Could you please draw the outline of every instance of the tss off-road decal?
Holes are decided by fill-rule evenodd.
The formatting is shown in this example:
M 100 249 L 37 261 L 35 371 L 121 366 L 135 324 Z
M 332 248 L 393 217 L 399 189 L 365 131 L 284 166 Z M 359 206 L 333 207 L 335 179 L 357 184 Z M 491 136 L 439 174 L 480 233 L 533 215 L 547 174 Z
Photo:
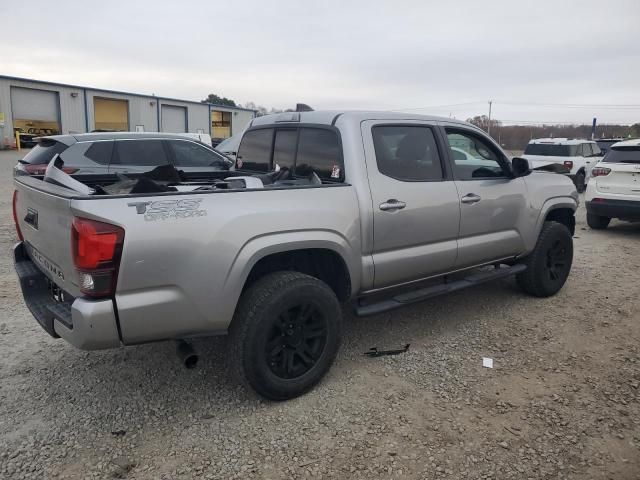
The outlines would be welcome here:
M 137 202 L 127 203 L 128 206 L 136 208 L 136 213 L 144 215 L 145 221 L 151 221 L 206 216 L 208 211 L 200 208 L 201 199 L 184 199 L 182 200 L 166 200 L 142 202 Z

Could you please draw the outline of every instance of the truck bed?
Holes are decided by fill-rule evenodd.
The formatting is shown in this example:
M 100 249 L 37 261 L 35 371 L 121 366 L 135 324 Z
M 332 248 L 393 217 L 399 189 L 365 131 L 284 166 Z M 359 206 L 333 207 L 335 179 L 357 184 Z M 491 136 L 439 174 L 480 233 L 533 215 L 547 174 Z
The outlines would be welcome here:
M 152 194 L 84 195 L 35 177 L 16 176 L 15 213 L 23 238 L 20 248 L 20 261 L 29 262 L 29 272 L 33 275 L 33 266 L 54 291 L 61 291 L 67 302 L 72 301 L 71 307 L 64 305 L 71 318 L 58 318 L 54 312 L 61 302 L 48 295 L 49 305 L 44 305 L 54 333 L 83 348 L 105 348 L 115 341 L 125 344 L 226 332 L 247 275 L 257 260 L 256 252 L 267 248 L 276 249 L 279 244 L 301 249 L 328 242 L 346 258 L 353 258 L 352 251 L 361 252 L 358 204 L 354 187 L 345 183 L 268 185 L 263 188 L 226 188 L 198 191 L 165 192 Z M 124 240 L 114 295 L 107 298 L 85 298 L 80 290 L 79 277 L 72 253 L 72 223 L 77 217 L 114 225 L 124 230 Z M 104 310 L 104 319 L 117 334 L 117 338 L 98 346 L 87 344 L 74 336 L 82 334 L 75 323 L 81 321 L 80 310 L 88 308 Z M 101 177 L 83 180 L 92 188 L 111 179 Z M 352 268 L 359 271 L 360 258 L 354 258 Z M 235 172 L 238 177 L 246 173 Z M 96 329 L 108 327 L 95 325 Z

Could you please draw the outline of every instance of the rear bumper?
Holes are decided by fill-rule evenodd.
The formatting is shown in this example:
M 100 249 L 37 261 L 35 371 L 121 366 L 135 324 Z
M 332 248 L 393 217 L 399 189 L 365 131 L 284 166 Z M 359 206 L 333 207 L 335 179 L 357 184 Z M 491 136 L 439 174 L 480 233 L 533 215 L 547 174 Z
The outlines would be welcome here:
M 601 200 L 586 202 L 585 204 L 587 213 L 600 216 L 627 220 L 640 221 L 640 201 L 617 200 L 609 199 L 599 199 Z
M 42 328 L 54 338 L 61 337 L 79 349 L 88 350 L 105 349 L 120 346 L 120 341 L 114 304 L 111 299 L 103 300 L 90 300 L 78 298 L 60 302 L 54 299 L 51 290 L 51 283 L 46 276 L 29 258 L 21 241 L 14 248 L 15 269 L 18 276 L 25 303 Z

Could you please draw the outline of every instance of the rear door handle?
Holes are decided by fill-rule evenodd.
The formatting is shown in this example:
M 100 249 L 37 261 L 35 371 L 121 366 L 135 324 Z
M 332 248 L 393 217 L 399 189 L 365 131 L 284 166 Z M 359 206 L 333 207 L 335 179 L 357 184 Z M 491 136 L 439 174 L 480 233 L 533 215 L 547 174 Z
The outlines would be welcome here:
M 481 197 L 475 194 L 471 193 L 466 195 L 461 198 L 461 202 L 465 204 L 473 204 L 479 202 L 481 199 Z
M 385 202 L 381 203 L 379 206 L 380 210 L 385 211 L 389 211 L 400 210 L 406 207 L 406 203 L 402 201 L 400 201 L 396 199 L 390 199 Z

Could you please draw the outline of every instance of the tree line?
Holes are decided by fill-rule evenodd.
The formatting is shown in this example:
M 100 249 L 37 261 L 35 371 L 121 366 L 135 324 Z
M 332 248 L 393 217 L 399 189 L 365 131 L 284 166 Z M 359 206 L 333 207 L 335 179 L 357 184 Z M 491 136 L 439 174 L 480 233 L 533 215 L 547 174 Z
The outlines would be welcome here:
M 490 135 L 507 150 L 523 150 L 531 139 L 540 138 L 578 138 L 591 139 L 592 125 L 547 124 L 541 125 L 502 125 L 500 121 L 491 120 Z M 640 138 L 640 122 L 630 125 L 606 124 L 596 126 L 595 138 Z M 467 122 L 471 123 L 488 132 L 489 132 L 489 118 L 485 115 L 468 118 Z
M 504 125 L 498 120 L 490 120 L 485 114 L 466 119 L 469 123 L 473 124 L 486 131 L 500 144 L 507 150 L 523 150 L 531 139 L 552 137 L 559 138 L 591 138 L 591 125 L 575 125 L 559 124 L 537 125 Z M 640 138 L 640 122 L 630 125 L 623 125 L 609 124 L 597 125 L 595 138 Z M 295 110 L 290 109 L 284 110 L 273 108 L 269 109 L 253 102 L 248 102 L 243 105 L 235 102 L 234 100 L 211 93 L 201 102 L 236 107 L 241 107 L 255 110 L 258 116 Z

